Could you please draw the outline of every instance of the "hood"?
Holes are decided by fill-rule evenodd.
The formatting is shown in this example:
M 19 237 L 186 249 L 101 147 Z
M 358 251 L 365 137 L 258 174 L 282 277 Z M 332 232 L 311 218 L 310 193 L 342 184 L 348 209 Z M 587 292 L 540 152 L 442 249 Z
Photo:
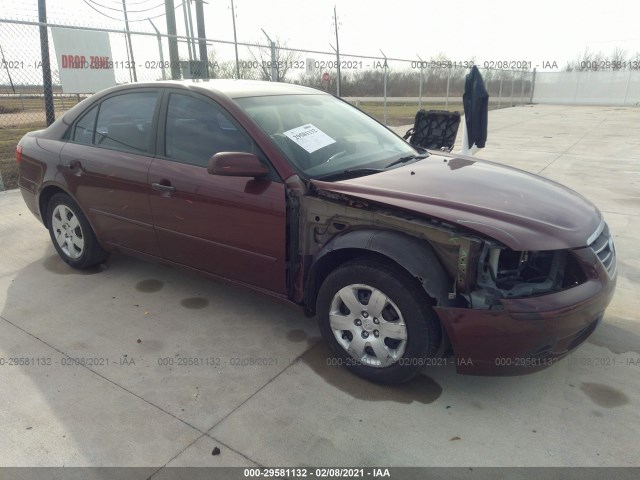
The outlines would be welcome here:
M 542 177 L 513 168 L 467 156 L 450 157 L 433 154 L 427 158 L 392 170 L 366 176 L 337 182 L 311 181 L 318 189 L 339 193 L 381 204 L 385 204 L 462 226 L 498 240 L 513 250 L 550 250 L 582 247 L 587 245 L 587 240 L 599 226 L 602 216 L 595 206 L 579 194 L 564 186 Z

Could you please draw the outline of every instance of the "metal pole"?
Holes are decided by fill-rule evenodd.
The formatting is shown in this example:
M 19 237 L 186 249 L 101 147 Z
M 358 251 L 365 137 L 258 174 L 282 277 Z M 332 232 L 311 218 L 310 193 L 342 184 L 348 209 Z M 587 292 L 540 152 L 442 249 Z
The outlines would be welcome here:
M 190 45 L 192 49 L 193 53 L 192 54 L 194 60 L 197 60 L 197 58 L 195 40 L 194 32 L 192 15 L 191 8 L 191 0 L 189 0 L 187 4 L 187 8 L 189 23 L 189 29 L 191 40 Z
M 535 67 L 533 70 L 532 76 L 530 93 L 529 104 L 532 104 L 533 102 L 534 91 L 535 87 L 535 83 L 537 71 Z
M 387 72 L 388 68 L 387 59 L 386 55 L 380 50 L 384 58 L 384 70 L 383 85 L 384 107 L 384 124 L 387 125 Z
M 422 107 L 422 101 L 423 81 L 423 65 L 424 63 L 418 54 L 417 56 L 420 61 L 420 69 L 419 90 L 419 109 L 423 108 Z
M 623 105 L 626 105 L 627 100 L 628 96 L 629 87 L 631 78 L 632 71 L 633 70 L 629 69 L 629 73 L 626 86 L 624 99 L 623 101 Z
M 123 10 L 125 22 L 126 35 L 127 39 L 129 52 L 130 62 L 130 74 L 132 73 L 134 82 L 137 82 L 137 77 L 136 68 L 132 45 L 126 6 L 126 0 L 122 0 Z
M 575 105 L 577 102 L 577 97 L 579 86 L 580 80 L 580 76 L 581 72 L 577 71 L 575 72 L 576 76 L 576 85 L 574 93 L 573 104 Z
M 514 84 L 514 72 L 515 71 L 511 70 L 511 89 L 510 100 L 510 104 L 513 108 L 514 105 L 513 102 Z
M 275 42 L 271 41 L 270 43 L 271 53 L 271 81 L 273 82 L 277 82 L 281 80 L 278 77 L 277 59 L 276 54 L 276 46 Z
M 275 42 L 273 42 L 264 29 L 261 29 L 268 41 L 270 45 L 271 61 L 271 70 L 270 81 L 275 82 L 279 81 L 278 77 L 278 73 L 276 59 L 276 46 Z
M 525 104 L 524 103 L 524 70 L 522 70 L 521 75 L 521 96 L 520 101 L 521 99 L 521 105 Z
M 195 0 L 196 4 L 196 16 L 197 32 L 198 36 L 200 60 L 204 67 L 204 74 L 203 78 L 209 78 L 208 59 L 205 28 L 203 6 L 203 0 Z
M 187 45 L 188 51 L 189 61 L 190 67 L 193 60 L 192 52 L 191 47 L 191 41 L 189 35 L 189 22 L 187 13 L 186 0 L 183 0 L 182 5 L 184 22 L 185 24 L 185 35 L 187 38 Z
M 339 41 L 338 34 L 338 25 L 337 18 L 336 7 L 334 4 L 334 21 L 336 41 L 336 46 L 337 68 L 337 84 L 336 94 L 339 98 L 340 96 L 341 75 L 340 64 Z M 386 119 L 385 122 L 386 125 Z
M 148 18 L 148 20 L 156 32 L 157 34 L 158 47 L 159 51 L 159 56 L 161 65 L 162 73 L 162 79 L 166 81 L 166 75 L 164 63 L 163 50 L 161 38 L 159 30 L 156 27 L 152 20 Z
M 171 76 L 174 81 L 181 78 L 180 70 L 178 47 L 177 41 L 175 15 L 174 0 L 165 0 L 165 13 L 167 25 L 168 42 L 169 46 L 169 52 L 171 72 Z
M 13 93 L 16 93 L 14 85 L 10 73 L 7 62 L 6 62 L 3 51 L 1 45 L 0 46 L 0 52 L 2 60 L 2 62 L 5 66 L 6 72 L 7 73 L 11 88 Z
M 43 81 L 43 89 L 45 105 L 46 120 L 47 126 L 51 125 L 55 120 L 55 116 L 53 96 L 49 53 L 47 20 L 46 15 L 46 0 L 38 0 L 38 9 L 40 26 L 39 27 L 41 50 L 42 69 Z
M 501 75 L 500 82 L 499 90 L 498 103 L 498 109 L 501 108 L 501 99 L 503 83 L 503 79 Z
M 451 69 L 448 69 L 447 85 L 446 90 L 446 94 L 445 109 L 448 109 L 448 105 L 450 88 L 450 79 Z
M 231 0 L 232 19 L 233 23 L 234 41 L 235 50 L 236 72 L 236 78 L 239 79 L 240 77 L 238 50 L 237 37 L 236 30 L 235 13 L 234 4 L 233 0 Z

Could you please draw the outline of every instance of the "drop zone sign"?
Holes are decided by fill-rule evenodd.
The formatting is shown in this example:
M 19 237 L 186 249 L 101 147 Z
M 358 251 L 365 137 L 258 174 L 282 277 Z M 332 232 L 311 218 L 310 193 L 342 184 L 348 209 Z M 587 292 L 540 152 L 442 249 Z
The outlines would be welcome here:
M 51 28 L 58 66 L 61 85 L 64 93 L 94 93 L 116 84 L 115 80 L 114 67 L 108 33 L 104 32 L 59 28 Z

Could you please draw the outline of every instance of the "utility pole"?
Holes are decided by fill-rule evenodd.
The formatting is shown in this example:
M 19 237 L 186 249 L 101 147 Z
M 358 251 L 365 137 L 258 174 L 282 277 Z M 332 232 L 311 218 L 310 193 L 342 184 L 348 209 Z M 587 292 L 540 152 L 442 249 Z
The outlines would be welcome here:
M 337 68 L 337 88 L 336 94 L 339 98 L 340 96 L 341 73 L 340 66 L 339 40 L 338 35 L 338 23 L 337 16 L 336 7 L 334 4 L 334 22 L 335 30 L 336 44 Z
M 126 34 L 128 43 L 129 55 L 131 64 L 130 67 L 130 75 L 133 74 L 133 81 L 137 82 L 136 66 L 134 58 L 132 45 L 127 13 L 126 4 L 126 0 L 122 0 L 123 10 L 125 22 Z
M 177 80 L 181 78 L 180 71 L 179 58 L 176 31 L 176 27 L 174 5 L 174 0 L 165 0 L 165 13 L 167 25 L 167 29 L 169 48 L 169 52 L 171 72 L 171 76 L 173 80 Z
M 204 74 L 202 78 L 209 78 L 208 60 L 206 40 L 203 6 L 203 0 L 195 0 L 196 6 L 196 15 L 197 31 L 198 37 L 200 61 L 201 61 L 204 69 Z
M 195 60 L 197 60 L 195 41 L 193 22 L 192 15 L 191 4 L 191 0 L 188 0 L 187 7 L 188 16 L 189 20 L 189 27 L 190 43 L 193 53 L 192 53 L 194 61 Z
M 183 0 L 182 3 L 183 15 L 185 26 L 185 35 L 187 38 L 187 44 L 189 59 L 190 67 L 193 60 L 192 50 L 191 45 L 191 41 L 189 37 L 189 30 L 190 32 L 189 23 L 189 19 L 187 13 L 186 0 Z
M 235 53 L 236 65 L 236 78 L 239 79 L 240 77 L 239 63 L 237 39 L 236 30 L 235 13 L 234 4 L 233 0 L 231 0 L 231 6 L 233 26 L 234 38 Z
M 48 39 L 46 7 L 46 0 L 38 0 L 39 28 L 41 51 L 42 69 L 44 93 L 45 109 L 47 126 L 51 125 L 55 120 L 55 116 L 52 86 Z

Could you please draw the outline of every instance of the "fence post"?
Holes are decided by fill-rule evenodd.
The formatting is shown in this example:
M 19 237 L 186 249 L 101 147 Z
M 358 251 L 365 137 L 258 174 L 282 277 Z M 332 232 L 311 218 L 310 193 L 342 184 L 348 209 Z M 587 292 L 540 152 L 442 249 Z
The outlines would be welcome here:
M 502 108 L 501 107 L 501 97 L 502 93 L 503 81 L 502 75 L 501 74 L 499 90 L 498 103 L 498 109 Z
M 514 85 L 514 76 L 515 78 L 514 71 L 512 70 L 510 70 L 511 74 L 511 85 L 510 102 L 510 106 L 513 107 L 514 105 L 513 101 Z
M 148 18 L 148 22 L 149 21 L 156 32 L 159 52 L 159 56 L 161 65 L 162 73 L 162 79 L 166 81 L 166 75 L 164 61 L 163 53 L 162 42 L 159 30 L 156 27 L 152 20 Z
M 446 88 L 446 92 L 445 109 L 448 109 L 449 94 L 450 88 L 450 76 L 451 70 L 449 67 L 448 71 L 447 84 Z
M 385 54 L 380 50 L 381 54 L 383 55 L 384 61 L 384 65 L 383 86 L 384 108 L 383 107 L 384 115 L 384 124 L 387 125 L 387 77 L 388 67 L 387 58 Z
M 524 70 L 522 70 L 521 73 L 521 95 L 520 100 L 522 106 L 524 103 Z
M 278 82 L 279 80 L 278 78 L 276 54 L 276 46 L 275 42 L 271 41 L 270 43 L 271 57 L 271 81 L 274 82 Z
M 537 72 L 536 68 L 534 67 L 532 75 L 529 104 L 533 104 L 533 100 L 535 85 L 536 76 Z
M 624 99 L 623 101 L 623 105 L 626 105 L 628 96 L 629 87 L 632 74 L 632 69 L 629 69 L 629 73 L 626 86 Z
M 47 19 L 46 14 L 46 0 L 38 0 L 38 9 L 40 26 L 39 26 L 41 50 L 42 69 L 45 107 L 46 120 L 47 126 L 51 125 L 55 120 L 55 114 L 52 87 L 52 83 L 50 63 L 49 52 Z
M 419 109 L 423 108 L 422 107 L 422 102 L 423 82 L 423 65 L 424 63 L 419 55 L 417 55 L 420 61 L 420 69 L 419 90 Z

